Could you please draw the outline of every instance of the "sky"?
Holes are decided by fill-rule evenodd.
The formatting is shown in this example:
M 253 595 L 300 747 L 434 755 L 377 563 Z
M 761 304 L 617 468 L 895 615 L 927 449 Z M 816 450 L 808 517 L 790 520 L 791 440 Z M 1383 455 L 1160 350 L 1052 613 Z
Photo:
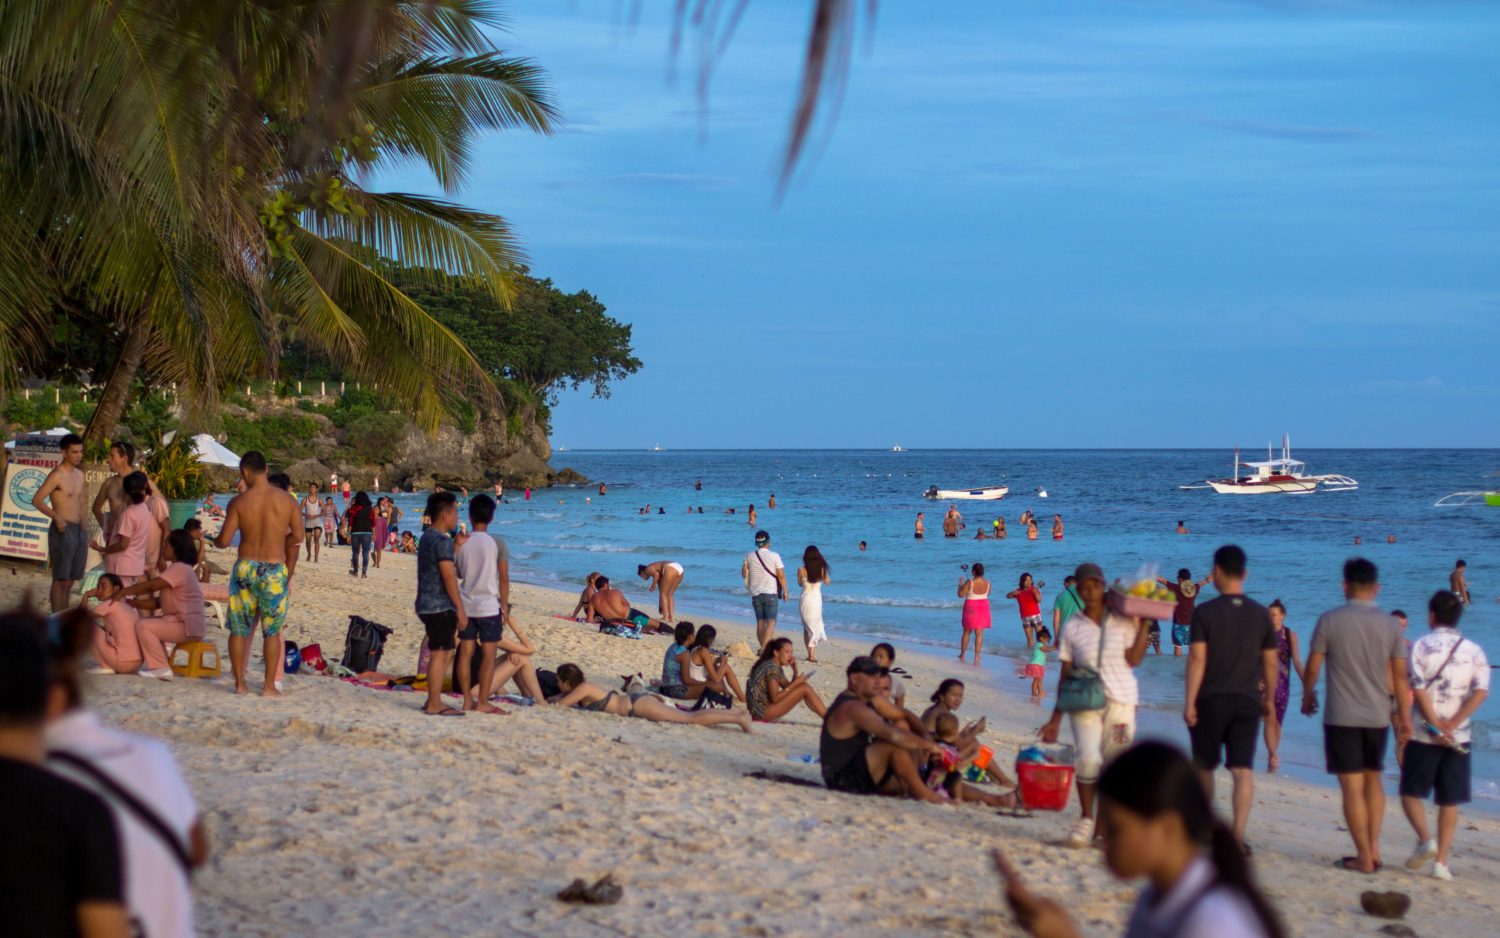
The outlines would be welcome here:
M 459 200 L 506 217 L 524 240 L 535 274 L 596 294 L 615 318 L 632 324 L 641 369 L 602 400 L 567 392 L 553 414 L 553 446 L 582 448 L 983 447 L 1254 447 L 1284 433 L 1307 447 L 1500 446 L 1500 16 L 1495 2 L 965 0 L 879 3 L 875 20 L 862 19 L 838 113 L 822 124 L 784 199 L 775 196 L 812 0 L 754 0 L 714 69 L 706 100 L 697 93 L 698 44 L 691 32 L 673 66 L 670 0 L 531 0 L 511 4 L 500 45 L 545 67 L 567 123 L 550 138 L 515 132 L 486 137 Z M 391 170 L 374 187 L 437 194 L 430 177 Z

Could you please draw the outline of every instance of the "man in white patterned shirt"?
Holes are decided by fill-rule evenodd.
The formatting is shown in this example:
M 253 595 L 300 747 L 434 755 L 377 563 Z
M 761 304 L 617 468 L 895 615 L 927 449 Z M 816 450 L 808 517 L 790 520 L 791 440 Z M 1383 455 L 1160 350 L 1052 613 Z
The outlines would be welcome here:
M 1406 866 L 1419 871 L 1428 861 L 1434 861 L 1432 876 L 1442 880 L 1450 880 L 1449 857 L 1458 822 L 1459 805 L 1470 801 L 1470 719 L 1488 695 L 1490 670 L 1484 650 L 1456 630 L 1464 602 L 1452 591 L 1438 591 L 1429 602 L 1430 633 L 1414 643 L 1409 660 L 1410 683 L 1412 694 L 1412 737 L 1405 750 L 1400 783 L 1401 805 L 1420 842 Z M 1430 835 L 1423 800 L 1431 793 L 1438 808 L 1438 833 L 1435 841 Z

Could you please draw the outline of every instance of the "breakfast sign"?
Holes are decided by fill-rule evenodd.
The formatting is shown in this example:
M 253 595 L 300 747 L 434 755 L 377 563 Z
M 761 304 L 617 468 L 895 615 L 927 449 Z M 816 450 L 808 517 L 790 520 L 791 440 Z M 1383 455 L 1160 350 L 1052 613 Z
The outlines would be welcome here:
M 50 520 L 33 506 L 32 500 L 50 472 L 61 462 L 60 438 L 37 435 L 17 438 L 9 459 L 4 480 L 3 501 L 0 505 L 0 556 L 43 562 L 47 561 L 47 530 Z

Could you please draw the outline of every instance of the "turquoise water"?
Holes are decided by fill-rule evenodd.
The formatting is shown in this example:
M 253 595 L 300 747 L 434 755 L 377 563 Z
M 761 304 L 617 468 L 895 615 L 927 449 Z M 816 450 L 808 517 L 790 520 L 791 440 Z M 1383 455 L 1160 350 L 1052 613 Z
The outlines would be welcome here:
M 1099 562 L 1111 578 L 1154 563 L 1168 576 L 1184 565 L 1201 577 L 1219 544 L 1236 542 L 1250 554 L 1249 594 L 1266 603 L 1279 596 L 1289 609 L 1288 623 L 1306 642 L 1319 612 L 1340 603 L 1340 565 L 1352 555 L 1367 556 L 1382 570 L 1382 605 L 1410 613 L 1412 638 L 1425 631 L 1427 597 L 1446 584 L 1455 559 L 1465 558 L 1475 601 L 1461 627 L 1500 663 L 1500 510 L 1485 507 L 1435 508 L 1432 503 L 1449 492 L 1499 486 L 1500 450 L 1297 450 L 1313 473 L 1345 473 L 1362 483 L 1357 492 L 1235 497 L 1178 486 L 1231 472 L 1232 450 L 1067 450 L 567 452 L 554 459 L 610 486 L 602 498 L 592 486 L 538 491 L 529 502 L 510 492 L 498 528 L 509 540 L 517 577 L 577 591 L 589 570 L 604 572 L 642 609 L 656 609 L 634 568 L 661 558 L 680 561 L 688 572 L 678 595 L 679 612 L 751 619 L 738 569 L 752 543 L 744 512 L 753 503 L 792 577 L 807 544 L 817 544 L 831 565 L 832 581 L 825 589 L 825 619 L 832 633 L 952 649 L 958 644 L 960 602 L 955 592 L 962 564 L 983 561 L 997 593 L 986 655 L 1016 655 L 1024 644 L 1014 603 L 1002 599 L 1024 570 L 1046 583 L 1047 613 L 1064 576 L 1083 560 Z M 961 487 L 1005 483 L 1013 490 L 1003 501 L 958 503 L 970 527 L 955 540 L 941 537 L 942 504 L 921 498 L 928 486 Z M 1168 638 L 1165 656 L 1149 657 L 1140 670 L 1146 704 L 1167 719 L 1180 707 L 1183 659 L 1172 659 Z M 1500 702 L 1484 706 L 1476 730 L 1475 786 L 1490 798 L 1500 797 Z M 1289 715 L 1282 762 L 1312 770 L 1322 764 L 1317 721 Z M 1011 534 L 1005 541 L 972 541 L 979 522 L 987 523 L 1002 512 Z M 1042 517 L 1040 541 L 1028 542 L 1016 519 L 1029 507 Z M 783 607 L 783 634 L 801 634 L 794 599 Z M 1050 540 L 1050 517 L 1056 511 L 1067 524 L 1063 542 Z M 917 511 L 927 512 L 927 539 L 912 539 Z M 421 496 L 405 496 L 405 505 L 420 515 Z M 1193 534 L 1175 535 L 1176 521 L 1184 520 Z M 765 507 L 773 492 L 779 508 Z

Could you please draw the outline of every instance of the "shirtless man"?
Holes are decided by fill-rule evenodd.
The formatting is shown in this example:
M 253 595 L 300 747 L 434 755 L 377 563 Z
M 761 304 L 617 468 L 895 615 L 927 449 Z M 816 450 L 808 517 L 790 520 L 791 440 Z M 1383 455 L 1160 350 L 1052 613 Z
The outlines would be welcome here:
M 306 558 L 318 563 L 321 544 L 323 514 L 325 509 L 318 495 L 319 487 L 316 483 L 310 483 L 307 494 L 300 500 L 299 505 L 302 518 L 303 536 Z
M 275 684 L 282 655 L 280 633 L 285 623 L 289 583 L 294 572 L 302 531 L 296 500 L 268 482 L 266 460 L 259 451 L 249 451 L 241 457 L 240 475 L 245 490 L 229 502 L 223 527 L 214 544 L 227 549 L 237 532 L 240 536 L 237 558 L 230 575 L 228 612 L 229 648 L 237 695 L 247 693 L 246 674 L 249 656 L 249 641 L 257 625 L 262 629 L 265 672 L 262 696 L 281 696 Z
M 945 537 L 953 538 L 957 536 L 958 532 L 962 526 L 962 516 L 957 509 L 955 505 L 951 504 L 945 516 L 943 523 L 943 529 Z
M 1464 604 L 1470 604 L 1471 600 L 1466 578 L 1466 560 L 1460 559 L 1456 561 L 1454 570 L 1450 574 L 1450 589 L 1460 600 Z
M 825 785 L 832 790 L 851 793 L 910 797 L 939 804 L 943 799 L 928 789 L 918 771 L 919 764 L 939 749 L 935 743 L 887 721 L 871 704 L 880 696 L 881 680 L 888 672 L 869 657 L 861 656 L 852 660 L 846 670 L 848 688 L 829 705 L 820 734 L 820 758 Z
M 924 539 L 924 512 L 918 512 L 916 517 L 915 524 L 914 535 L 915 539 Z
M 101 529 L 103 542 L 108 543 L 120 518 L 129 505 L 122 484 L 124 478 L 134 472 L 139 471 L 136 465 L 137 453 L 133 444 L 124 440 L 112 442 L 107 455 L 107 464 L 115 474 L 102 484 L 92 505 L 92 512 Z M 156 527 L 148 533 L 146 563 L 147 572 L 152 574 L 160 568 L 160 548 L 170 530 L 170 507 L 148 478 L 146 504 Z
M 589 601 L 590 610 L 601 624 L 610 624 L 631 623 L 631 619 L 646 618 L 648 623 L 642 629 L 647 632 L 672 631 L 659 620 L 653 620 L 633 608 L 622 592 L 611 585 L 607 577 L 601 575 L 595 579 L 596 591 Z
M 1055 540 L 1062 540 L 1064 536 L 1064 525 L 1060 515 L 1055 513 L 1052 528 L 1052 538 Z
M 83 457 L 82 438 L 70 433 L 60 439 L 62 461 L 48 475 L 32 499 L 33 507 L 51 520 L 47 533 L 48 557 L 52 575 L 50 602 L 53 613 L 60 613 L 69 606 L 69 597 L 74 584 L 83 576 L 86 565 L 88 545 L 83 526 L 84 475 L 80 469 Z
M 1176 534 L 1181 535 L 1186 535 L 1191 533 L 1185 524 L 1183 520 L 1178 520 L 1175 531 Z

